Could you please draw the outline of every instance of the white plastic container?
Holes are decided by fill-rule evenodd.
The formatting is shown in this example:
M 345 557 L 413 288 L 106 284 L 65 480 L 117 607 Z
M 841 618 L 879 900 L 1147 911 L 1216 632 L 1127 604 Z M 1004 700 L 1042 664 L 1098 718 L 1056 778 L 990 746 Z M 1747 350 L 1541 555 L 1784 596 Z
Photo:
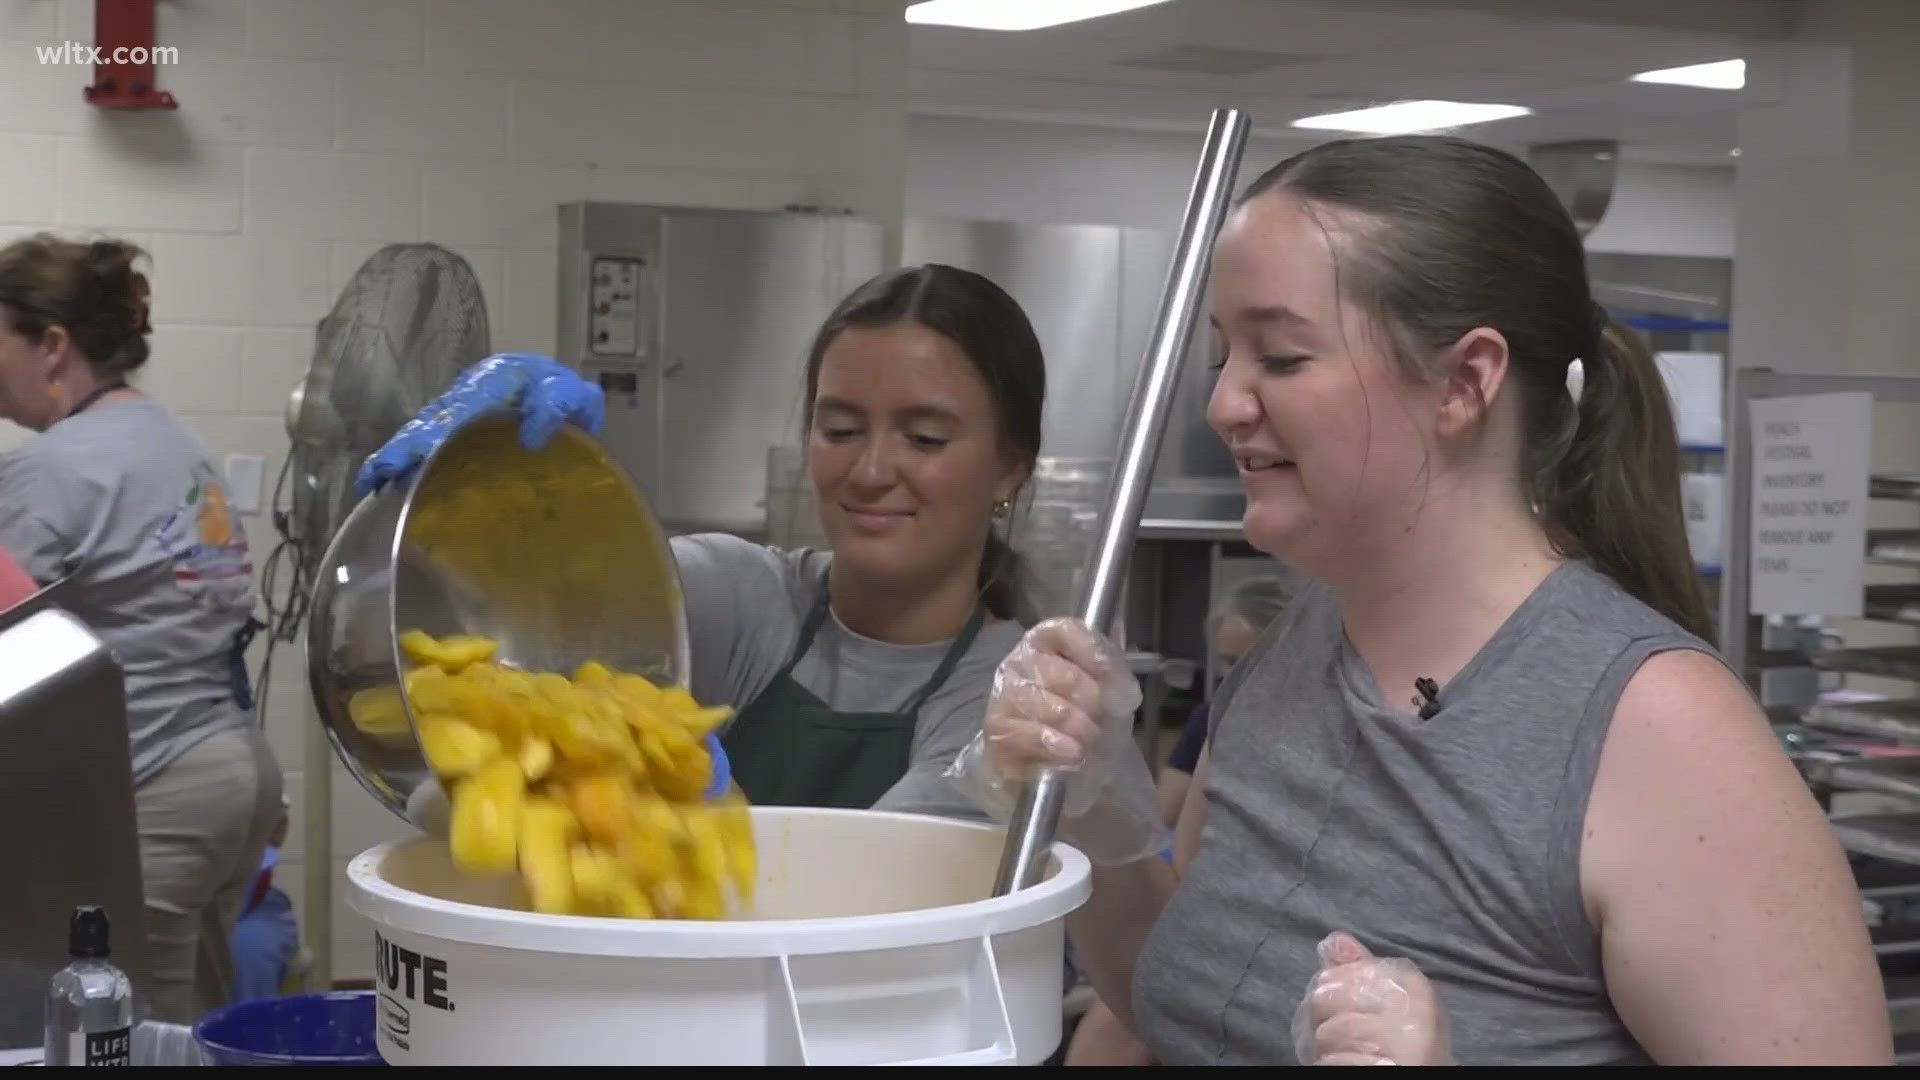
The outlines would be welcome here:
M 991 896 L 1004 833 L 985 825 L 915 815 L 832 809 L 754 808 L 761 872 L 754 919 L 722 922 L 644 921 L 548 916 L 507 909 L 508 883 L 469 877 L 452 866 L 444 841 L 422 838 L 379 845 L 349 864 L 346 901 L 377 930 L 380 1053 L 393 1065 L 1036 1065 L 1056 1051 L 1062 1034 L 1065 917 L 1091 894 L 1089 862 L 1071 846 L 1055 845 L 1046 879 L 1016 895 Z

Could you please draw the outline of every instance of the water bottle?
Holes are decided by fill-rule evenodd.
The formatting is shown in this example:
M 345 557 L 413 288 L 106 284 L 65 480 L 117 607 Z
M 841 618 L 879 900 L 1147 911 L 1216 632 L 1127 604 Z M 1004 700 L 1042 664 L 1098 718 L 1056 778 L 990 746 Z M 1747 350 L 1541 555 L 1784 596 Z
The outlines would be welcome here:
M 70 919 L 69 954 L 73 961 L 51 978 L 47 997 L 44 1054 L 44 1066 L 131 1066 L 133 995 L 129 977 L 110 961 L 110 923 L 104 908 L 88 905 L 76 908 Z

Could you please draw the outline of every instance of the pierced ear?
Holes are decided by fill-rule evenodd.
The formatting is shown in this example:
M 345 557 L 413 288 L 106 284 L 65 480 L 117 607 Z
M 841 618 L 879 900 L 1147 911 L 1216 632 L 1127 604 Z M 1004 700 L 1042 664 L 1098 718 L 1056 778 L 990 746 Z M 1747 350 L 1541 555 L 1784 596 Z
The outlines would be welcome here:
M 1001 478 L 995 487 L 995 498 L 997 503 L 1010 502 L 1018 492 L 1020 488 L 1031 476 L 1035 462 L 1024 454 L 1010 453 L 1003 456 L 1003 469 Z
M 1454 435 L 1470 430 L 1482 422 L 1493 407 L 1503 386 L 1510 359 L 1507 343 L 1500 333 L 1489 328 L 1477 328 L 1463 335 L 1450 351 L 1447 367 L 1448 374 L 1439 412 L 1438 424 L 1441 435 Z

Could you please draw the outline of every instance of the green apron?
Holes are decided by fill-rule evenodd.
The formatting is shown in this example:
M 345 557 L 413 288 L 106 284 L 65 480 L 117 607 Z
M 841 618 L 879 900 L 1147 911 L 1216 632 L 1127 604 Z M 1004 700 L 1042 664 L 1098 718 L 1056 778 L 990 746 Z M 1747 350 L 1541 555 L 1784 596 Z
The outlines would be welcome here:
M 944 684 L 983 623 L 983 612 L 977 608 L 931 678 L 896 712 L 846 712 L 833 710 L 793 678 L 792 670 L 805 655 L 830 610 L 825 587 L 804 624 L 792 656 L 767 688 L 737 715 L 720 738 L 734 778 L 752 804 L 868 809 L 905 774 L 910 761 L 918 708 Z

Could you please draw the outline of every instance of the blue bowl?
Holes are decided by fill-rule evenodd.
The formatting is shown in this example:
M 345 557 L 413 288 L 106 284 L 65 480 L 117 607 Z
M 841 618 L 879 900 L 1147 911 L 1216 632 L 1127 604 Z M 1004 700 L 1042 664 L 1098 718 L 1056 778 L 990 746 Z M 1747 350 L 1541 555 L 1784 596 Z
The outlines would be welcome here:
M 384 1066 L 376 1045 L 376 996 L 372 991 L 305 994 L 240 1003 L 208 1013 L 193 1026 L 194 1038 L 209 1064 L 227 1066 Z

